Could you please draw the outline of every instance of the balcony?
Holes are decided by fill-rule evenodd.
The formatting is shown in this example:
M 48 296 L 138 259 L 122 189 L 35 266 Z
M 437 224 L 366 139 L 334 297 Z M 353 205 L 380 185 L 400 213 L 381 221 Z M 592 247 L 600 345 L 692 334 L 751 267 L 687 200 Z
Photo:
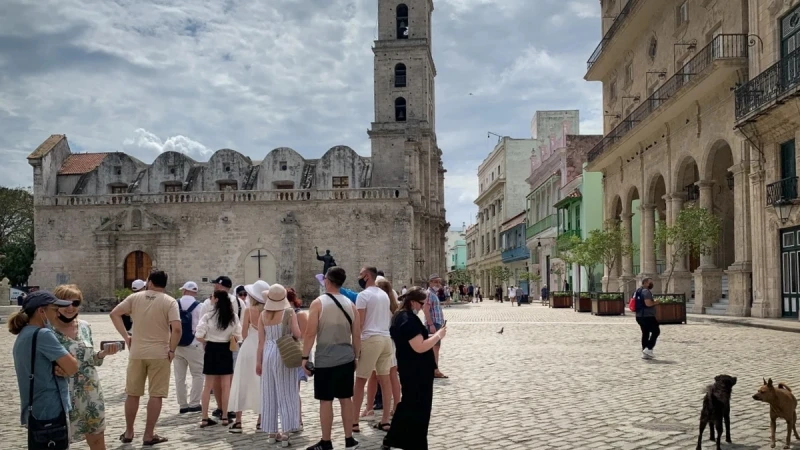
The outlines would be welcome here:
M 530 251 L 526 246 L 514 247 L 516 248 L 505 249 L 501 254 L 502 261 L 505 263 L 527 260 L 530 256 Z
M 736 121 L 739 126 L 746 122 L 752 121 L 758 116 L 765 114 L 768 110 L 777 105 L 782 104 L 784 100 L 797 94 L 800 86 L 800 49 L 789 54 L 737 89 L 735 95 L 736 99 L 735 110 Z
M 770 184 L 766 186 L 767 200 L 767 204 L 773 206 L 790 203 L 798 198 L 798 177 L 789 177 Z
M 612 154 L 622 141 L 638 142 L 653 133 L 661 126 L 685 111 L 697 99 L 722 85 L 724 80 L 741 67 L 746 67 L 748 53 L 747 36 L 739 34 L 722 34 L 716 36 L 708 45 L 703 48 L 676 73 L 602 139 L 588 154 L 589 169 L 593 171 L 601 170 L 611 164 Z
M 490 182 L 488 186 L 483 190 L 475 200 L 474 203 L 480 207 L 483 201 L 497 188 L 505 185 L 506 180 L 505 176 L 499 176 Z
M 534 237 L 544 231 L 550 228 L 557 226 L 556 215 L 552 214 L 537 222 L 531 226 L 527 227 L 526 232 L 526 238 L 529 239 Z

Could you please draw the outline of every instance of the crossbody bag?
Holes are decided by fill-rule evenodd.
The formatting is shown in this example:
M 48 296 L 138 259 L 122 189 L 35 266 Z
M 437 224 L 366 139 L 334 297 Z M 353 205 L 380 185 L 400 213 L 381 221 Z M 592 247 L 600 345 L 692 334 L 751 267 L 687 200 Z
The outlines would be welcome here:
M 59 402 L 61 405 L 61 413 L 56 418 L 47 420 L 38 420 L 33 415 L 33 402 L 34 394 L 36 349 L 38 335 L 41 330 L 41 328 L 34 333 L 32 341 L 31 358 L 31 370 L 29 392 L 28 419 L 27 418 L 28 438 L 28 450 L 63 450 L 69 448 L 69 430 L 67 417 L 60 398 L 60 390 L 54 374 L 54 382 L 56 386 L 56 390 L 59 394 Z
M 350 327 L 352 331 L 352 321 L 351 317 L 347 314 L 343 307 L 335 296 L 329 293 L 326 293 L 334 302 L 337 306 L 342 312 L 346 318 L 350 326 Z

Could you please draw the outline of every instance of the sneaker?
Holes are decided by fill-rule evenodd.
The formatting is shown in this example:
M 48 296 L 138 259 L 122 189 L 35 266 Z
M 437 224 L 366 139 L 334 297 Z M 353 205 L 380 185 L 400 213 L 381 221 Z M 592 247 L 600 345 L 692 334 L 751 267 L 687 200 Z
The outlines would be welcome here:
M 198 405 L 199 406 L 191 406 L 187 408 L 189 413 L 200 412 L 202 411 L 202 406 Z
M 653 350 L 649 349 L 645 349 L 644 352 L 649 358 L 654 359 L 655 357 Z
M 345 442 L 346 444 L 345 448 L 351 450 L 355 450 L 359 448 L 359 442 L 354 439 L 353 437 L 349 437 L 348 439 L 347 437 Z
M 652 359 L 652 356 L 649 354 L 647 349 L 643 349 L 642 352 L 642 359 L 646 359 L 647 360 Z
M 320 440 L 319 442 L 307 448 L 307 450 L 333 450 L 333 448 L 332 441 L 328 441 Z
M 219 418 L 221 418 L 222 414 L 222 413 L 221 409 L 218 408 L 213 411 L 212 416 Z
M 189 408 L 187 407 L 185 408 L 180 408 L 179 413 L 180 414 L 185 414 L 189 412 Z

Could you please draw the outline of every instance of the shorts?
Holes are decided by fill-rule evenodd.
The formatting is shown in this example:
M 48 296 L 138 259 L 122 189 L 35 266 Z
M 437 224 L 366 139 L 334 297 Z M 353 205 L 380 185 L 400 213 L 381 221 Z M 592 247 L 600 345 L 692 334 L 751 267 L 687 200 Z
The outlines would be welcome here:
M 148 393 L 150 397 L 163 398 L 168 397 L 171 371 L 171 364 L 169 359 L 129 359 L 128 363 L 126 379 L 126 394 L 130 396 L 139 397 L 144 395 L 146 381 L 148 385 Z
M 378 376 L 384 376 L 389 374 L 391 368 L 392 356 L 392 341 L 390 337 L 386 336 L 371 336 L 361 341 L 361 354 L 356 371 L 356 377 L 361 378 L 369 378 L 374 370 Z
M 313 376 L 314 386 L 314 398 L 321 401 L 332 401 L 335 399 L 348 399 L 352 397 L 354 392 L 354 376 L 355 364 L 354 361 L 342 365 L 326 368 L 316 368 Z
M 435 323 L 434 321 L 434 327 L 436 331 L 437 331 L 441 329 L 443 325 L 439 323 Z M 436 347 L 438 347 L 437 348 L 441 346 L 441 340 L 440 340 L 433 346 Z

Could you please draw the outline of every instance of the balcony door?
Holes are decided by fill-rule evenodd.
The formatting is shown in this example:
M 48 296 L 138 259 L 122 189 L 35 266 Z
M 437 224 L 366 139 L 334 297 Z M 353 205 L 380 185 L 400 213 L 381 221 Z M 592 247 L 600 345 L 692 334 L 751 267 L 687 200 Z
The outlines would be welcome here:
M 796 176 L 796 155 L 795 140 L 793 139 L 780 144 L 780 161 L 781 179 L 792 178 Z
M 794 228 L 779 230 L 780 236 L 779 236 L 781 248 L 781 296 L 782 314 L 786 317 L 798 317 L 798 311 L 800 311 L 800 266 L 797 265 L 800 258 L 800 227 L 794 227 Z
M 781 79 L 782 88 L 786 89 L 795 83 L 797 83 L 800 76 L 800 64 L 797 57 L 788 58 L 788 56 L 794 53 L 800 46 L 800 6 L 798 6 L 781 19 Z

